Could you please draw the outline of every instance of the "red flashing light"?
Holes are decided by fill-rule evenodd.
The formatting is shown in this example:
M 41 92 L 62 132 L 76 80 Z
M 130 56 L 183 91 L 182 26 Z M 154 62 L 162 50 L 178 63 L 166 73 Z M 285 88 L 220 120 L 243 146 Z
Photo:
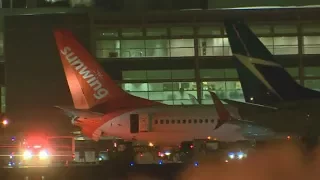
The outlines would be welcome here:
M 190 145 L 191 150 L 193 148 L 195 147 L 192 145 Z

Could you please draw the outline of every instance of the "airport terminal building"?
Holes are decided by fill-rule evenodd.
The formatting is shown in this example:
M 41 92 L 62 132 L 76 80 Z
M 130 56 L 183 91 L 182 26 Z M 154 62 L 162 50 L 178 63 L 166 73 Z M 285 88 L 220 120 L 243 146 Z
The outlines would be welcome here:
M 2 29 L 0 45 L 1 59 L 1 103 L 2 111 L 5 111 L 5 88 L 22 77 L 10 78 L 9 73 L 22 70 L 13 70 L 20 64 L 25 65 L 17 55 L 17 49 L 27 48 L 28 44 L 22 45 L 11 44 L 25 41 L 11 40 L 12 32 L 19 28 L 22 34 L 33 28 L 43 28 L 49 31 L 48 24 L 59 22 L 59 27 L 65 25 L 72 28 L 81 41 L 103 66 L 108 74 L 125 90 L 133 95 L 173 105 L 192 104 L 189 94 L 194 95 L 201 104 L 213 104 L 207 90 L 214 90 L 220 98 L 225 98 L 237 100 L 243 100 L 243 94 L 236 70 L 234 61 L 227 37 L 223 25 L 223 20 L 229 18 L 237 18 L 244 19 L 276 58 L 300 84 L 313 89 L 320 89 L 320 21 L 317 16 L 320 12 L 320 8 L 276 9 L 224 9 L 188 10 L 116 12 L 104 11 L 92 8 L 71 8 L 62 13 L 60 8 L 51 8 L 52 15 L 42 15 L 30 16 L 31 10 L 21 10 L 21 14 L 28 14 L 24 16 L 5 15 Z M 43 62 L 43 57 L 52 58 L 55 62 L 59 57 L 57 52 L 52 50 L 55 46 L 54 42 L 51 38 L 50 44 L 42 42 L 40 46 L 51 50 L 48 56 L 37 55 L 31 59 L 38 62 Z M 64 76 L 59 68 L 59 79 Z M 22 35 L 17 35 L 21 38 L 27 38 Z M 60 61 L 53 66 L 58 67 Z M 9 95 L 10 87 L 7 92 Z M 22 32 L 21 28 L 25 28 Z

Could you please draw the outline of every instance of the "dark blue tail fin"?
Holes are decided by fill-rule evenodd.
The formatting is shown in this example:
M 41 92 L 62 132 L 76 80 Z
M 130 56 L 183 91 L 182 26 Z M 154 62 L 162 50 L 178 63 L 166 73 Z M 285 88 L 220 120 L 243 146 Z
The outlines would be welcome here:
M 246 102 L 249 102 L 258 104 L 269 105 L 283 101 L 291 101 L 312 98 L 320 98 L 320 92 L 305 88 L 298 84 L 284 68 L 274 60 L 273 56 L 270 52 L 243 21 L 229 20 L 231 21 L 225 21 L 225 27 L 235 61 L 240 80 L 243 90 Z

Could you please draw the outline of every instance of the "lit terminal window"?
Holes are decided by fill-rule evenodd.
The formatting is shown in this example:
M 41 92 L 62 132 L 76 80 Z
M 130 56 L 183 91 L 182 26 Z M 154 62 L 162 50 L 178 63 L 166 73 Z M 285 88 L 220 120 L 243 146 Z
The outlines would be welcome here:
M 202 104 L 213 104 L 213 102 L 209 92 L 207 91 L 214 91 L 220 99 L 228 99 L 240 101 L 244 101 L 244 98 L 241 85 L 242 84 L 238 81 L 217 81 L 213 82 L 212 81 L 208 82 L 202 82 Z
M 125 80 L 156 80 L 163 79 L 161 80 L 172 79 L 194 79 L 195 77 L 194 70 L 190 69 L 187 69 L 183 70 L 136 70 L 130 71 L 132 70 L 126 71 L 122 71 L 122 79 Z
M 145 41 L 146 51 L 146 57 L 169 57 L 170 55 L 170 44 L 169 40 L 165 39 L 157 39 L 153 40 L 147 40 Z
M 180 105 L 183 104 L 192 104 L 192 101 L 189 95 L 190 94 L 196 97 L 197 97 L 196 83 L 194 82 L 164 82 L 160 83 L 124 83 L 122 84 L 122 88 L 129 93 L 133 95 L 137 96 L 156 101 L 159 101 L 168 104 Z
M 303 39 L 303 54 L 320 54 L 320 36 L 304 36 Z
M 195 55 L 194 52 L 194 39 L 171 39 L 170 42 L 170 56 L 173 57 L 193 56 Z
M 229 43 L 228 38 L 200 38 L 199 41 L 199 56 L 232 56 L 232 52 Z
M 298 54 L 298 40 L 296 36 L 292 37 L 261 37 L 259 38 L 261 42 L 265 45 L 272 54 L 277 55 L 296 54 Z

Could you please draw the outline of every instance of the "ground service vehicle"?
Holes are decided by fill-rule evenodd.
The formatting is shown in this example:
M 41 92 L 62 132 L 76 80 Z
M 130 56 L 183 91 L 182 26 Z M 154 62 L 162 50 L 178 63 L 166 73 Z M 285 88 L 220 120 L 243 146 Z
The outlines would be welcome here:
M 48 143 L 46 137 L 38 136 L 31 136 L 24 139 L 23 139 L 20 145 L 19 152 L 21 158 L 20 159 L 20 165 L 23 166 L 49 166 L 51 163 L 51 148 Z
M 70 136 L 26 136 L 22 141 L 19 146 L 20 162 L 20 166 L 51 166 L 57 163 L 64 164 L 62 165 L 67 165 L 74 160 L 74 155 L 75 147 L 74 138 Z

